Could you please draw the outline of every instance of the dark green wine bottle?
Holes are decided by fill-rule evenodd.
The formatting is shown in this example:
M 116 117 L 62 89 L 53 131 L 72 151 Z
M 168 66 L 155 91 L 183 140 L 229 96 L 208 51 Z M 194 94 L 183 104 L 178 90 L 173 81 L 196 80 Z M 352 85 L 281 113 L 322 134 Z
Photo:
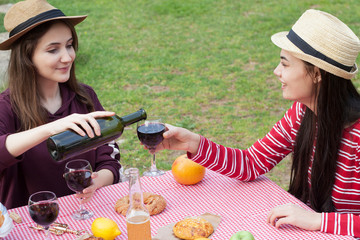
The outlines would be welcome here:
M 147 115 L 144 109 L 140 109 L 140 110 L 131 114 L 121 117 L 116 115 L 109 117 L 96 119 L 100 126 L 101 130 L 101 135 L 91 138 L 87 136 L 89 135 L 82 136 L 78 134 L 71 130 L 68 130 L 52 136 L 47 140 L 47 147 L 49 152 L 51 156 L 54 160 L 58 161 L 70 158 L 98 147 L 106 143 L 119 138 L 122 134 L 125 127 L 141 120 L 146 119 Z

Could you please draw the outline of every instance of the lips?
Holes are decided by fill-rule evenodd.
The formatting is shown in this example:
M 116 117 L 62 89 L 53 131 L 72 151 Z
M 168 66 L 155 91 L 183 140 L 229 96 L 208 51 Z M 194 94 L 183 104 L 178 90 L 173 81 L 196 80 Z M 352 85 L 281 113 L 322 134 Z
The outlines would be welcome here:
M 283 82 L 281 82 L 281 87 L 283 90 L 286 86 L 287 85 Z
M 66 67 L 57 68 L 57 70 L 64 72 L 67 72 L 69 70 L 70 66 L 66 66 Z

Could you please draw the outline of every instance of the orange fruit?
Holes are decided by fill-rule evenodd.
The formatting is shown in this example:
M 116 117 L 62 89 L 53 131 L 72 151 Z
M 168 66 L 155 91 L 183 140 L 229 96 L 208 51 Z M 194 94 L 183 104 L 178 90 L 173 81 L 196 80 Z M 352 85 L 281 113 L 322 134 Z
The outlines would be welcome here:
M 202 166 L 196 163 L 189 159 L 188 159 L 186 154 L 185 154 L 176 158 L 172 165 L 172 173 L 176 181 L 182 184 L 187 185 L 192 185 L 197 183 L 201 181 L 205 175 L 205 167 Z

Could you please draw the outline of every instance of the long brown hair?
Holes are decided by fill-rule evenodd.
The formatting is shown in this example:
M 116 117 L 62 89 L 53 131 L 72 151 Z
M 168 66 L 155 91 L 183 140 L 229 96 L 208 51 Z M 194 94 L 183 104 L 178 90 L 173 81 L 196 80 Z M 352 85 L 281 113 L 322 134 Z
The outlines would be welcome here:
M 72 32 L 73 42 L 73 46 L 76 52 L 78 48 L 78 41 L 76 32 L 74 26 L 69 22 L 65 20 L 54 20 L 42 24 L 36 27 L 14 42 L 11 48 L 10 59 L 8 69 L 9 86 L 11 103 L 14 110 L 20 120 L 21 125 L 19 131 L 30 129 L 48 122 L 48 114 L 45 108 L 41 106 L 39 88 L 37 78 L 37 71 L 35 66 L 31 60 L 39 39 L 57 22 L 61 22 L 66 24 Z M 78 82 L 75 75 L 75 63 L 73 63 L 70 73 L 70 78 L 65 84 L 73 91 L 76 93 L 77 99 L 86 105 L 89 111 L 94 111 L 94 106 L 90 98 L 84 89 Z
M 322 212 L 330 212 L 335 210 L 331 199 L 333 186 L 335 181 L 335 176 L 339 149 L 343 131 L 345 127 L 350 125 L 360 118 L 360 96 L 356 89 L 350 80 L 347 80 L 329 73 L 320 69 L 321 81 L 317 97 L 313 100 L 316 105 L 316 114 L 311 110 L 307 108 L 297 135 L 294 149 L 289 192 L 304 202 L 308 202 L 315 211 Z M 309 73 L 313 72 L 314 66 L 306 62 L 306 68 Z M 308 172 L 311 165 L 311 179 L 309 188 L 309 174 Z M 313 148 L 315 142 L 315 152 Z M 313 162 L 310 161 L 313 156 Z

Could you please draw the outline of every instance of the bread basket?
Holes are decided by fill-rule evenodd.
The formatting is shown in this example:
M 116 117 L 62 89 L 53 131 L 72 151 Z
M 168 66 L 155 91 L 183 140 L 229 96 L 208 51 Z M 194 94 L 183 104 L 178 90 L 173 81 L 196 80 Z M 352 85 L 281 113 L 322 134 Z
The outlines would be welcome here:
M 1 227 L 0 228 L 0 238 L 3 237 L 7 236 L 11 231 L 13 227 L 13 221 L 10 217 L 8 212 L 7 211 L 6 207 L 1 203 L 0 204 L 0 211 L 1 211 L 5 218 L 3 223 Z

